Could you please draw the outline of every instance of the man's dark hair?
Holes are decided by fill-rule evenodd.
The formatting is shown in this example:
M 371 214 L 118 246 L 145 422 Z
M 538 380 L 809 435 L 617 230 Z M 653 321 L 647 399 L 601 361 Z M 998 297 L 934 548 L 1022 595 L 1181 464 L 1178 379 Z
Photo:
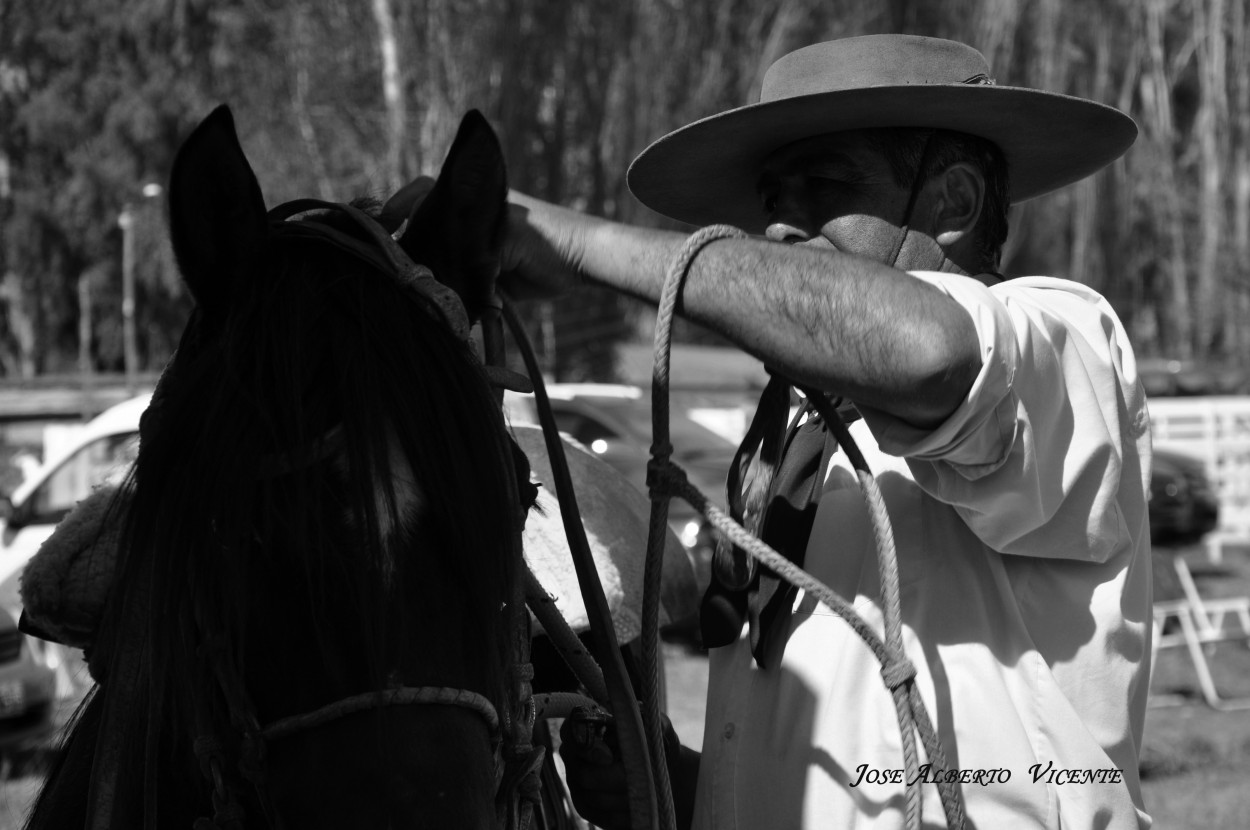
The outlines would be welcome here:
M 926 177 L 958 163 L 967 163 L 979 170 L 986 182 L 985 198 L 976 228 L 980 267 L 988 271 L 997 271 L 1008 230 L 1008 209 L 1010 205 L 1008 166 L 1004 156 L 995 144 L 983 138 L 949 130 L 918 128 L 880 128 L 866 131 L 873 146 L 883 154 L 890 166 L 896 182 L 903 188 L 911 190 L 923 159 Z

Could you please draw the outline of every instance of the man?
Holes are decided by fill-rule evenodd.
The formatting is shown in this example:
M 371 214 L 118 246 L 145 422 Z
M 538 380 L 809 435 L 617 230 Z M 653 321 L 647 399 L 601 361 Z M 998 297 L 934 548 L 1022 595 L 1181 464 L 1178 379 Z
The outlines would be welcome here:
M 631 190 L 650 208 L 692 224 L 729 223 L 766 238 L 714 240 L 700 250 L 688 271 L 679 312 L 729 337 L 779 376 L 852 401 L 862 418 L 850 427 L 885 496 L 897 546 L 905 649 L 966 805 L 970 827 L 1147 827 L 1137 772 L 1149 672 L 1150 571 L 1146 505 L 1150 444 L 1144 397 L 1124 330 L 1106 301 L 1085 286 L 1041 276 L 1004 281 L 997 272 L 1008 206 L 1085 177 L 1122 155 L 1137 134 L 1131 118 L 1093 102 L 1035 90 L 995 86 L 980 52 L 950 41 L 890 35 L 822 43 L 788 54 L 768 70 L 760 103 L 707 118 L 659 140 L 634 161 Z M 673 769 L 677 802 L 687 803 L 698 766 L 693 825 L 699 828 L 901 828 L 904 815 L 903 757 L 894 707 L 875 658 L 844 622 L 800 592 L 768 593 L 760 576 L 744 589 L 723 574 L 706 603 L 714 643 L 702 758 L 685 749 Z M 506 287 L 549 291 L 583 278 L 653 301 L 683 235 L 628 227 L 517 196 L 505 246 Z M 881 630 L 881 604 L 871 527 L 844 452 L 816 472 L 818 505 L 790 504 L 811 521 L 810 534 L 791 554 Z M 619 771 L 601 747 L 565 751 L 576 803 L 596 823 L 620 827 Z M 923 787 L 925 822 L 943 821 L 936 786 Z M 795 442 L 776 477 L 784 485 Z M 788 497 L 774 486 L 770 511 Z

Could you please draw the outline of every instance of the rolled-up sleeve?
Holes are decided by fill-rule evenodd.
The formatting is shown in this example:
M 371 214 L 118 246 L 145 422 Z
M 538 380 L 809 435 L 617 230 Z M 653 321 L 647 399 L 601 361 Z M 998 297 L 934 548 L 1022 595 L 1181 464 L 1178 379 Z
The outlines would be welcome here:
M 1117 501 L 1124 451 L 1135 452 L 1135 441 L 1148 427 L 1145 404 L 1123 328 L 1103 297 L 1078 283 L 1040 277 L 1021 278 L 989 287 L 972 278 L 923 271 L 912 275 L 937 287 L 965 308 L 975 324 L 983 366 L 963 402 L 942 424 L 931 430 L 920 430 L 881 411 L 863 408 L 864 416 L 884 452 L 905 458 L 917 483 L 933 497 L 954 507 L 977 536 L 988 546 L 1003 553 L 1103 561 L 1124 533 Z

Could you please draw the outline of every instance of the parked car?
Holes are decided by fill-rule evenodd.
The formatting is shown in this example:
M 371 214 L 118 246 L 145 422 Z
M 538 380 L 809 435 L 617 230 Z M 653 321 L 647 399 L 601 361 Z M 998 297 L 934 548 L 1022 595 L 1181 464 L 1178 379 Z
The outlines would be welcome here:
M 1219 499 L 1209 480 L 1201 460 L 1177 451 L 1155 447 L 1148 504 L 1151 536 L 1153 543 L 1176 545 L 1196 542 L 1219 525 Z
M 0 606 L 15 614 L 20 608 L 18 589 L 21 570 L 71 509 L 101 484 L 119 481 L 130 468 L 138 450 L 138 420 L 150 401 L 150 395 L 142 395 L 113 406 L 92 420 L 63 447 L 43 464 L 9 495 L 0 497 L 0 519 L 4 520 L 0 533 Z
M 73 507 L 99 485 L 118 480 L 127 472 L 137 452 L 138 420 L 151 398 L 146 395 L 120 403 L 94 418 L 61 449 L 43 463 L 10 494 L 0 497 L 0 753 L 20 762 L 23 751 L 47 740 L 56 725 L 56 700 L 77 698 L 90 684 L 82 652 L 19 633 L 15 620 L 21 616 L 20 579 L 25 565 Z
M 67 513 L 97 485 L 123 477 L 138 450 L 138 422 L 151 397 L 143 395 L 112 407 L 90 422 L 69 445 L 45 463 L 8 497 L 0 497 L 0 612 L 0 621 L 20 615 L 19 583 L 21 570 Z M 551 384 L 548 390 L 559 429 L 601 457 L 644 491 L 651 436 L 650 395 L 637 387 L 606 384 Z M 1183 544 L 1196 541 L 1218 525 L 1219 502 L 1199 460 L 1178 452 L 1155 448 L 1149 505 L 1151 536 L 1158 544 Z M 736 448 L 733 443 L 675 409 L 670 416 L 674 460 L 687 472 L 693 484 L 724 509 L 724 482 Z M 709 525 L 681 499 L 670 502 L 670 525 L 689 552 L 701 587 L 708 582 L 714 535 Z M 62 691 L 66 688 L 65 668 L 81 658 L 33 640 L 28 642 L 29 662 L 59 671 Z M 538 423 L 533 396 L 509 393 L 504 399 L 509 417 L 515 423 Z M 0 748 L 4 742 L 4 674 L 0 667 Z
M 63 665 L 59 648 L 19 632 L 15 618 L 9 611 L 0 607 L 0 757 L 13 764 L 20 764 L 29 753 L 45 745 L 55 729 L 55 706 L 58 690 L 58 671 Z

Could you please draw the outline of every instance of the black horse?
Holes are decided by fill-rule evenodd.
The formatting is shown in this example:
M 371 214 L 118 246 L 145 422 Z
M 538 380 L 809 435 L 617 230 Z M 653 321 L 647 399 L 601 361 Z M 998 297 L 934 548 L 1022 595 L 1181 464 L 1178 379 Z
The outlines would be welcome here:
M 196 306 L 142 424 L 139 457 L 125 488 L 119 568 L 89 658 L 100 683 L 79 712 L 29 820 L 28 828 L 242 826 L 308 828 L 385 827 L 496 828 L 496 796 L 511 733 L 524 716 L 525 674 L 512 671 L 529 636 L 519 583 L 522 521 L 533 497 L 524 460 L 510 440 L 487 374 L 467 337 L 470 324 L 492 290 L 507 194 L 497 139 L 480 115 L 467 115 L 436 184 L 414 183 L 383 205 L 334 206 L 305 202 L 268 212 L 227 110 L 219 107 L 196 129 L 178 153 L 169 192 L 172 246 Z

